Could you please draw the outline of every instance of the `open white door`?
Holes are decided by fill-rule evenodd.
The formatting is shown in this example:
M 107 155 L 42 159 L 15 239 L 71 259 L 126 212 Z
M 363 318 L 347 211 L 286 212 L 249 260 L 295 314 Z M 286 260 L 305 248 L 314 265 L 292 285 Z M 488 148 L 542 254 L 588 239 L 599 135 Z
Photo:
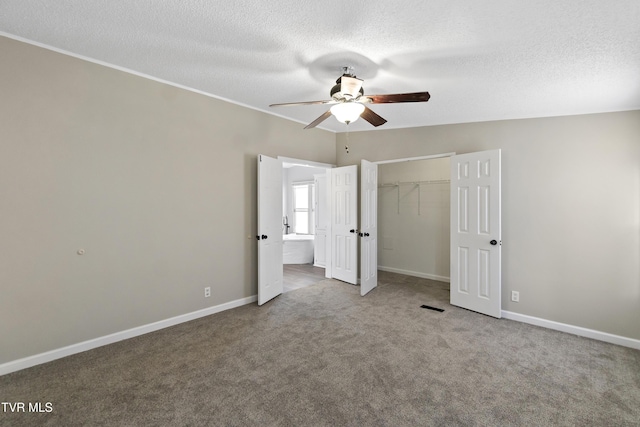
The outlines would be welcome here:
M 378 165 L 362 159 L 361 164 L 361 225 L 359 234 L 361 238 L 361 262 L 360 266 L 361 284 L 361 296 L 365 295 L 377 286 L 377 187 Z
M 450 299 L 451 304 L 498 318 L 501 318 L 501 153 L 499 149 L 481 152 L 458 155 L 451 157 L 451 246 Z
M 261 305 L 283 293 L 283 235 L 281 227 L 282 213 L 282 164 L 280 160 L 271 158 L 263 155 L 258 155 L 258 226 L 257 230 L 258 248 L 258 305 Z
M 331 237 L 330 241 L 331 249 L 331 277 L 353 284 L 357 284 L 357 199 L 358 195 L 357 184 L 357 165 L 332 168 L 329 172 L 331 177 L 330 184 L 331 198 L 330 203 L 331 215 Z

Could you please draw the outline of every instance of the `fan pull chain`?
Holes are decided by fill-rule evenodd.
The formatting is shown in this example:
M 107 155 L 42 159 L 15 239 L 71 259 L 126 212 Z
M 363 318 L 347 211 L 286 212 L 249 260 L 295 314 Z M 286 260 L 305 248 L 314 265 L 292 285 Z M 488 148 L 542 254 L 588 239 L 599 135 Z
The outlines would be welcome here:
M 349 123 L 346 124 L 347 129 L 346 136 L 346 142 L 345 149 L 347 154 L 349 154 Z

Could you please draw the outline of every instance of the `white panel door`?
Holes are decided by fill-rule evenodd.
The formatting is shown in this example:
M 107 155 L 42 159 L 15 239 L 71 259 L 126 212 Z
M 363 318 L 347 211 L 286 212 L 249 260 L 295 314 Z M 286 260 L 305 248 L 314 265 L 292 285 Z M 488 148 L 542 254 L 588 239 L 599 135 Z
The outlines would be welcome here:
M 377 286 L 377 197 L 378 165 L 362 159 L 361 164 L 361 224 L 360 228 L 361 246 L 361 262 L 360 266 L 361 286 L 361 296 L 365 295 Z
M 358 270 L 357 259 L 357 199 L 358 195 L 357 182 L 357 165 L 335 168 L 330 170 L 331 182 L 331 200 L 330 204 L 331 212 L 331 237 L 330 241 L 331 249 L 331 277 L 353 284 L 357 284 L 357 274 Z
M 315 205 L 314 209 L 315 221 L 314 254 L 314 266 L 325 268 L 326 264 L 326 248 L 328 224 L 327 193 L 327 173 L 314 175 L 315 193 Z
M 451 304 L 495 317 L 501 318 L 501 153 L 499 149 L 481 152 L 451 156 L 451 269 L 450 298 Z
M 282 221 L 282 164 L 280 160 L 271 158 L 263 155 L 258 155 L 258 225 L 257 229 L 258 249 L 258 304 L 261 305 L 283 293 L 283 244 Z

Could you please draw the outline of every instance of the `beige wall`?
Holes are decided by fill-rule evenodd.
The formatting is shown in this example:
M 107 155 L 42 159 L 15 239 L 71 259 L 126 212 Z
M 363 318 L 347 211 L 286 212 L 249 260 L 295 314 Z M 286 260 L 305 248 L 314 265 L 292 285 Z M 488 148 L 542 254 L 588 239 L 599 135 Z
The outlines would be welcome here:
M 0 364 L 256 294 L 256 241 L 256 228 L 256 155 L 260 153 L 335 163 L 335 134 L 319 130 L 303 131 L 303 125 L 2 37 L 0 41 Z M 212 286 L 212 298 L 203 298 L 203 287 Z M 75 253 L 84 248 L 85 256 Z
M 462 153 L 501 148 L 503 164 L 503 268 L 503 309 L 514 312 L 640 340 L 640 111 L 617 113 L 449 125 L 407 129 L 349 133 L 349 153 L 345 152 L 346 134 L 339 134 L 336 143 L 339 166 L 357 163 L 363 158 L 373 161 L 450 152 Z M 509 298 L 511 290 L 520 291 L 520 303 L 512 303 Z

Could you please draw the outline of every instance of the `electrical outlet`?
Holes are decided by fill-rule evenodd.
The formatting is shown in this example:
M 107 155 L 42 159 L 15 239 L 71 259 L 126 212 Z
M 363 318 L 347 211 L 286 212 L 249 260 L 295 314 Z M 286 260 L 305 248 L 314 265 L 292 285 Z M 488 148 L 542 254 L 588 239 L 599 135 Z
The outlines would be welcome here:
M 511 296 L 511 300 L 514 302 L 519 302 L 519 292 L 517 291 L 512 291 Z
M 207 297 L 207 298 L 211 296 L 211 287 L 205 287 L 204 290 L 204 296 Z

